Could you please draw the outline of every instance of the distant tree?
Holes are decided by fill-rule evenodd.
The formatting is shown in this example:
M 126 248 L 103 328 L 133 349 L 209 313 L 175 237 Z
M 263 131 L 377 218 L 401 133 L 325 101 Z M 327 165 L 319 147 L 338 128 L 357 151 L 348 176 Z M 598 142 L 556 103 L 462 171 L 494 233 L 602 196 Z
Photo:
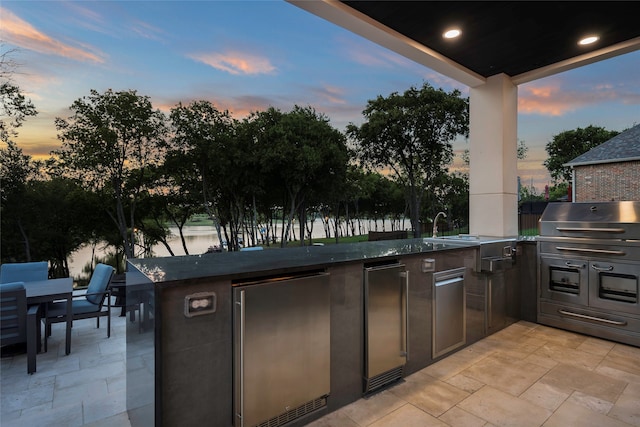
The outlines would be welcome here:
M 31 157 L 23 154 L 21 149 L 9 140 L 7 149 L 0 149 L 0 178 L 2 182 L 1 229 L 2 234 L 1 245 L 2 262 L 12 261 L 25 262 L 36 260 L 47 260 L 50 264 L 50 276 L 55 277 L 69 277 L 68 259 L 71 254 L 96 234 L 96 227 L 109 220 L 96 211 L 96 200 L 91 193 L 83 190 L 72 180 L 60 178 L 48 179 L 40 179 L 36 172 L 39 167 L 38 163 L 32 161 Z
M 548 158 L 543 162 L 555 183 L 571 183 L 571 168 L 563 166 L 565 164 L 584 153 L 614 137 L 620 133 L 616 131 L 608 131 L 601 127 L 591 125 L 585 128 L 578 128 L 574 130 L 565 131 L 553 136 L 553 140 L 546 144 L 546 150 L 548 154 Z
M 281 190 L 284 221 L 281 244 L 285 245 L 291 229 L 295 215 L 299 216 L 301 225 L 306 223 L 307 206 L 320 199 L 328 199 L 330 194 L 334 194 L 344 182 L 349 158 L 344 135 L 330 125 L 328 118 L 316 112 L 313 108 L 295 106 L 291 112 L 284 113 L 272 107 L 265 111 L 254 114 L 250 119 L 254 126 L 256 142 L 255 152 L 259 160 L 260 176 L 273 185 L 269 191 Z
M 30 156 L 23 154 L 22 150 L 13 142 L 8 139 L 6 148 L 0 148 L 0 214 L 2 238 L 2 260 L 11 259 L 31 261 L 31 242 L 26 230 L 25 207 L 25 195 L 28 181 L 33 178 L 36 172 L 36 166 Z
M 21 126 L 25 119 L 29 116 L 34 116 L 38 113 L 30 99 L 26 98 L 19 87 L 11 80 L 14 74 L 18 65 L 10 56 L 16 52 L 16 49 L 5 50 L 4 43 L 0 43 L 0 115 L 1 119 L 0 124 L 0 142 L 8 143 L 11 137 L 17 134 L 16 129 Z
M 347 224 L 353 236 L 363 233 L 361 218 L 361 201 L 370 197 L 373 188 L 371 180 L 367 180 L 367 171 L 359 165 L 353 164 L 349 164 L 347 170 L 345 184 L 345 190 L 342 195 L 345 205 L 345 213 Z
M 234 143 L 237 124 L 228 111 L 219 111 L 210 101 L 200 100 L 186 105 L 180 103 L 172 109 L 170 115 L 173 133 L 173 149 L 168 153 L 165 165 L 167 176 L 178 191 L 188 195 L 189 204 L 195 203 L 194 197 L 198 197 L 200 205 L 214 222 L 219 239 L 227 241 L 231 250 L 237 249 L 237 232 L 240 226 L 236 199 L 244 196 L 234 177 L 240 173 L 247 173 L 239 163 L 243 157 Z
M 519 200 L 521 202 L 544 201 L 544 195 L 538 194 L 536 188 L 532 186 L 530 187 L 524 185 L 520 187 Z
M 203 204 L 197 174 L 191 170 L 185 170 L 184 165 L 180 164 L 180 156 L 168 156 L 164 164 L 158 167 L 149 168 L 151 187 L 149 191 L 141 201 L 146 216 L 138 223 L 138 228 L 147 236 L 154 236 L 154 240 L 162 243 L 172 257 L 174 253 L 168 242 L 171 233 L 165 224 L 171 224 L 177 228 L 185 255 L 189 255 L 189 251 L 184 233 L 184 227 L 193 214 L 204 212 Z
M 350 124 L 347 128 L 347 135 L 357 143 L 360 159 L 367 165 L 373 168 L 390 168 L 401 184 L 407 188 L 412 227 L 416 237 L 420 236 L 420 206 L 425 191 L 434 191 L 434 185 L 453 159 L 452 141 L 459 135 L 467 136 L 468 132 L 469 116 L 469 100 L 461 97 L 460 91 L 454 90 L 448 93 L 441 89 L 435 89 L 425 82 L 421 88 L 412 87 L 403 94 L 393 93 L 386 97 L 379 96 L 374 100 L 369 101 L 363 113 L 366 121 L 360 127 Z
M 72 180 L 63 178 L 46 179 L 30 182 L 25 196 L 25 217 L 27 221 L 26 230 L 32 242 L 31 246 L 34 259 L 49 260 L 51 277 L 69 277 L 69 259 L 70 255 L 95 235 L 96 225 L 109 220 L 104 211 L 96 208 L 98 201 L 96 195 L 85 190 Z
M 56 118 L 55 122 L 62 148 L 53 152 L 59 159 L 59 168 L 65 175 L 82 183 L 84 187 L 101 194 L 106 201 L 104 207 L 118 230 L 126 258 L 136 257 L 135 245 L 136 241 L 135 228 L 137 212 L 136 207 L 140 194 L 148 189 L 148 184 L 145 180 L 145 172 L 148 167 L 160 164 L 163 160 L 166 148 L 166 119 L 162 112 L 153 109 L 149 97 L 139 95 L 134 90 L 114 92 L 110 89 L 101 94 L 92 89 L 89 96 L 78 99 L 70 107 L 74 114 L 67 119 Z
M 529 148 L 525 143 L 525 141 L 521 140 L 518 141 L 517 150 L 517 159 L 520 160 L 524 160 L 527 156 L 527 155 Z
M 565 182 L 555 185 L 551 185 L 549 193 L 549 201 L 556 201 L 568 196 L 569 194 L 569 184 Z
M 0 195 L 4 207 L 8 197 L 16 193 L 24 192 L 24 187 L 28 179 L 36 173 L 36 164 L 32 161 L 31 156 L 25 155 L 15 142 L 11 141 L 7 141 L 6 148 L 0 147 Z
M 384 219 L 393 219 L 392 227 L 399 226 L 399 221 L 406 217 L 407 212 L 404 187 L 394 180 L 376 171 L 367 171 L 363 178 L 363 186 L 366 190 L 359 202 L 360 206 L 360 212 L 364 217 L 373 222 L 373 229 L 369 223 L 369 231 L 378 231 L 378 222 L 382 220 L 383 232 L 384 230 Z
M 436 191 L 433 194 L 434 199 L 431 201 L 431 205 L 425 210 L 425 214 L 431 219 L 435 218 L 438 212 L 443 211 L 447 214 L 446 223 L 456 228 L 462 228 L 468 226 L 469 216 L 469 182 L 468 175 L 458 172 L 448 174 L 444 174 L 440 177 L 440 181 L 436 187 Z

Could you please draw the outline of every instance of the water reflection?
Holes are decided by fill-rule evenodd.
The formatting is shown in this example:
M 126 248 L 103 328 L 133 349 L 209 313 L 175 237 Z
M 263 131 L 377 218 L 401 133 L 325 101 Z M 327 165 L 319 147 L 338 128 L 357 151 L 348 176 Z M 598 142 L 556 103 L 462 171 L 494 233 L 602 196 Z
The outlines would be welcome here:
M 214 226 L 201 226 L 185 226 L 183 229 L 186 245 L 190 255 L 194 255 L 206 253 L 209 248 L 215 245 L 221 245 Z M 69 267 L 71 276 L 76 277 L 82 275 L 82 268 L 90 262 L 94 248 L 88 245 L 73 253 L 69 263 Z M 186 255 L 177 228 L 171 227 L 170 229 L 172 237 L 168 238 L 168 244 L 175 255 Z M 162 243 L 152 246 L 152 251 L 155 256 L 159 257 L 172 256 L 167 249 Z M 321 223 L 318 220 L 314 225 L 312 235 L 314 239 L 326 237 L 324 229 Z M 105 256 L 105 252 L 99 243 L 95 249 L 95 256 L 100 258 Z M 376 230 L 374 221 L 363 221 L 363 224 L 369 229 Z M 386 220 L 384 224 L 384 229 L 388 231 L 392 230 L 391 221 Z M 383 226 L 382 221 L 378 221 L 377 231 L 383 231 Z M 296 224 L 294 234 L 299 237 L 299 230 Z

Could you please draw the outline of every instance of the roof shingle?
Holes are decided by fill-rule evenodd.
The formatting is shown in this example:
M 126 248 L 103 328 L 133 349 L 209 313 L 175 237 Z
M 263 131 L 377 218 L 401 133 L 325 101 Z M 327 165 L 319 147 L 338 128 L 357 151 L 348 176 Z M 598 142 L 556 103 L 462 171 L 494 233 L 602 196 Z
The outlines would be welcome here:
M 640 160 L 640 125 L 636 125 L 596 147 L 565 164 L 567 166 L 578 166 L 592 164 L 619 162 L 636 160 Z

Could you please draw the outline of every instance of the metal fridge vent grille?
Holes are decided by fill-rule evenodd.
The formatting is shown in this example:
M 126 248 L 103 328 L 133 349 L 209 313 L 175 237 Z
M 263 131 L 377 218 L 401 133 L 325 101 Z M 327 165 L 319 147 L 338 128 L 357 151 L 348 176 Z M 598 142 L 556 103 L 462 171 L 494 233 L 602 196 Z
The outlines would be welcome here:
M 324 396 L 310 401 L 298 407 L 276 416 L 257 425 L 256 427 L 278 427 L 312 412 L 325 406 L 326 406 L 326 396 Z
M 374 377 L 367 379 L 366 388 L 365 393 L 371 392 L 377 390 L 385 385 L 395 381 L 403 377 L 403 366 L 399 367 L 391 370 Z

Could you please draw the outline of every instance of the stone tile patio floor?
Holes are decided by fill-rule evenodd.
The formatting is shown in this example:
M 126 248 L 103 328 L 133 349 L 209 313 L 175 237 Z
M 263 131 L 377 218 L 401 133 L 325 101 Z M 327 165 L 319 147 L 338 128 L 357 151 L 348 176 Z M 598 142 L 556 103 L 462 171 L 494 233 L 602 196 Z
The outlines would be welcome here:
M 521 321 L 409 376 L 399 383 L 370 397 L 361 399 L 310 424 L 314 427 L 463 426 L 620 426 L 640 426 L 640 348 L 633 347 Z M 64 356 L 64 325 L 54 325 L 49 351 L 37 355 L 37 372 L 31 376 L 26 373 L 26 354 L 3 358 L 0 365 L 1 395 L 0 426 L 104 426 L 125 427 L 130 425 L 126 412 L 125 357 L 125 320 L 116 309 L 112 316 L 112 336 L 107 340 L 104 322 L 96 330 L 94 318 L 73 323 L 72 354 Z M 212 420 L 211 426 L 227 425 Z
M 74 322 L 72 330 L 71 353 L 65 356 L 65 324 L 52 324 L 52 334 L 48 342 L 48 352 L 37 354 L 37 371 L 32 375 L 27 374 L 26 354 L 1 359 L 0 370 L 0 426 L 30 426 L 101 426 L 126 427 L 130 425 L 126 412 L 126 337 L 125 333 L 126 319 L 119 316 L 120 308 L 113 308 L 111 319 L 111 337 L 107 338 L 105 317 L 100 320 L 100 329 L 96 328 L 96 319 L 87 319 Z

